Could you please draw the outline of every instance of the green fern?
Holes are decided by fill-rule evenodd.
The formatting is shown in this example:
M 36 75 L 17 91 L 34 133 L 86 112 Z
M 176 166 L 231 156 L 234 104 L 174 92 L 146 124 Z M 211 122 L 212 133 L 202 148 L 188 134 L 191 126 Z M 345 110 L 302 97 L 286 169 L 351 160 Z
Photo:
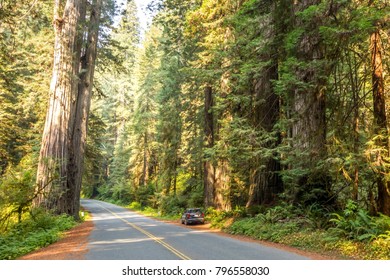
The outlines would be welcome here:
M 370 216 L 368 212 L 363 209 L 359 209 L 356 203 L 352 201 L 348 201 L 347 205 L 342 214 L 334 213 L 331 214 L 332 218 L 330 220 L 334 225 L 334 227 L 329 228 L 328 232 L 332 235 L 336 237 L 343 237 L 351 240 L 364 241 L 370 241 L 376 238 L 382 231 L 374 218 Z

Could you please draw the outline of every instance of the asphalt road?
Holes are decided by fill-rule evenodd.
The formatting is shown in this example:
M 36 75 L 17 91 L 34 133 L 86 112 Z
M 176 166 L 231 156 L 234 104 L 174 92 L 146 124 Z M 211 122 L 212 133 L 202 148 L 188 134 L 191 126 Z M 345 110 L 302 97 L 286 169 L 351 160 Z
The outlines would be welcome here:
M 88 260 L 176 260 L 180 259 L 205 260 L 303 260 L 307 258 L 293 253 L 261 245 L 254 242 L 248 242 L 204 231 L 197 230 L 195 226 L 184 227 L 177 225 L 161 222 L 138 214 L 127 209 L 104 202 L 92 200 L 82 200 L 82 205 L 92 214 L 95 227 L 90 236 L 88 251 L 84 258 Z

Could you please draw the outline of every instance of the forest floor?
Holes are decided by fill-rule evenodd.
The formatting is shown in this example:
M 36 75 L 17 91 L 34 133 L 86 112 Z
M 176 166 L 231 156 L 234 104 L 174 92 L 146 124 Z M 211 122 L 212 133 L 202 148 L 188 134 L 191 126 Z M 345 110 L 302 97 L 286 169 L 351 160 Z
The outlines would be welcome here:
M 88 251 L 87 247 L 90 234 L 94 227 L 92 220 L 87 220 L 70 230 L 65 233 L 64 237 L 57 242 L 50 245 L 46 247 L 30 253 L 18 259 L 20 260 L 80 260 L 84 259 L 84 255 Z
M 84 259 L 84 255 L 88 252 L 87 244 L 88 246 L 89 236 L 94 227 L 93 220 L 88 220 L 66 232 L 63 238 L 57 242 L 46 247 L 33 252 L 18 259 L 23 260 L 80 260 Z M 335 256 L 325 255 L 301 250 L 288 246 L 271 242 L 255 240 L 249 237 L 229 234 L 217 229 L 211 229 L 209 224 L 201 225 L 192 225 L 191 228 L 211 232 L 215 234 L 223 235 L 232 238 L 234 238 L 249 242 L 255 242 L 265 246 L 271 247 L 291 252 L 302 255 L 314 260 L 325 260 L 338 259 Z M 163 221 L 167 223 L 176 223 L 181 226 L 186 227 L 178 222 L 170 221 Z

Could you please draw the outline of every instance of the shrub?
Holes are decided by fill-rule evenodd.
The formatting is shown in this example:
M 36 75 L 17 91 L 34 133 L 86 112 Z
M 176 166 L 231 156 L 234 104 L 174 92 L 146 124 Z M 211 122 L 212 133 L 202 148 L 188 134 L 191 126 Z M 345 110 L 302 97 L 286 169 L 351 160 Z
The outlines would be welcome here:
M 385 234 L 386 230 L 390 229 L 390 218 L 386 216 L 382 215 L 377 218 L 371 217 L 367 211 L 363 209 L 358 208 L 355 202 L 349 200 L 344 210 L 341 214 L 335 213 L 332 214 L 333 217 L 330 221 L 335 225 L 327 230 L 336 238 L 344 237 L 351 240 L 364 241 L 370 241 L 382 234 Z
M 15 259 L 21 256 L 39 248 L 44 247 L 58 240 L 61 236 L 62 232 L 71 228 L 77 224 L 72 217 L 64 215 L 58 216 L 54 216 L 41 210 L 34 210 L 34 215 L 18 224 L 13 227 L 6 233 L 0 236 L 0 259 Z
M 130 203 L 129 208 L 135 210 L 141 210 L 142 208 L 142 207 L 141 203 L 134 201 Z
M 161 213 L 161 215 L 173 215 L 171 216 L 179 215 L 183 212 L 186 207 L 186 201 L 182 198 L 178 196 L 165 196 L 161 197 L 161 202 L 158 209 Z

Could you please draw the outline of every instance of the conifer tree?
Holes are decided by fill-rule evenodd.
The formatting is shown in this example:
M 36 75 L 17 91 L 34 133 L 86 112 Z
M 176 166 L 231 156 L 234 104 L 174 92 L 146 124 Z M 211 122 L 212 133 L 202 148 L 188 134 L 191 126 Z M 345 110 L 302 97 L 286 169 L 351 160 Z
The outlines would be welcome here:
M 59 213 L 65 213 L 78 218 L 80 192 L 85 139 L 86 135 L 86 127 L 89 111 L 89 105 L 92 87 L 97 45 L 101 0 L 94 1 L 90 11 L 91 19 L 87 22 L 91 25 L 87 32 L 85 50 L 82 51 L 87 10 L 86 1 L 79 1 L 67 0 L 66 2 L 56 1 L 54 7 L 54 26 L 55 32 L 54 55 L 54 63 L 51 83 L 49 108 L 46 117 L 45 128 L 43 133 L 41 149 L 37 175 L 37 196 L 34 202 L 34 206 L 41 206 Z

